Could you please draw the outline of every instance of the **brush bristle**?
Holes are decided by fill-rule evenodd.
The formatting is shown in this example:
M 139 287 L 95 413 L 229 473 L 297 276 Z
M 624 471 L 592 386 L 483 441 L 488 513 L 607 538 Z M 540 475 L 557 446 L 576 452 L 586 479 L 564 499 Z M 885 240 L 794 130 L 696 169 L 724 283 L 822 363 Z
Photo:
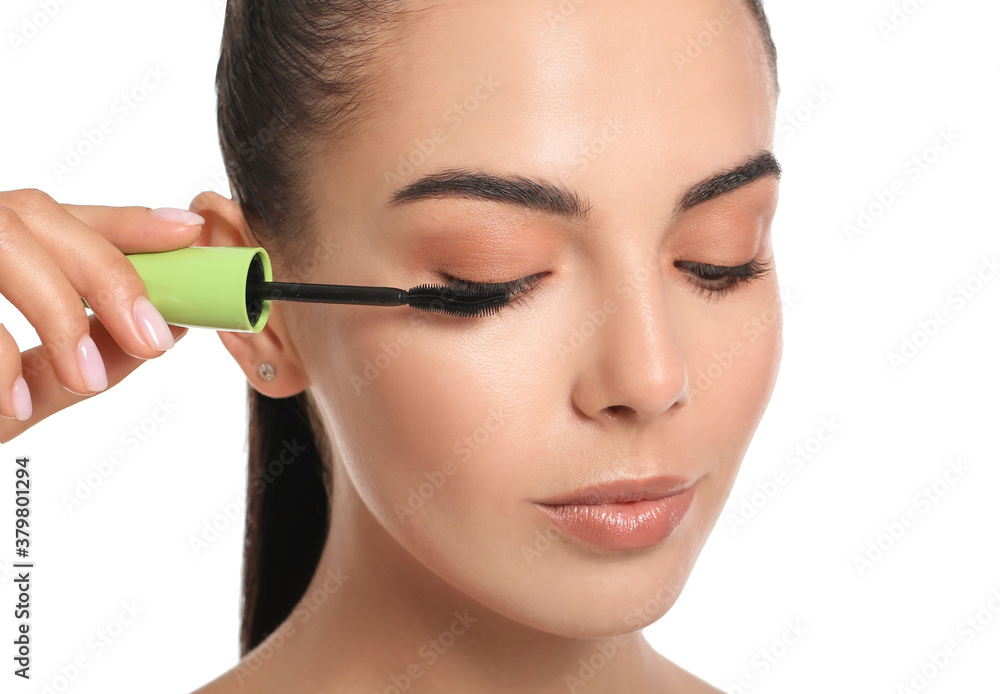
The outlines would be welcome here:
M 407 302 L 411 307 L 426 311 L 437 312 L 467 317 L 475 317 L 494 314 L 510 302 L 508 293 L 485 290 L 464 290 L 458 291 L 442 286 L 424 284 L 407 291 Z

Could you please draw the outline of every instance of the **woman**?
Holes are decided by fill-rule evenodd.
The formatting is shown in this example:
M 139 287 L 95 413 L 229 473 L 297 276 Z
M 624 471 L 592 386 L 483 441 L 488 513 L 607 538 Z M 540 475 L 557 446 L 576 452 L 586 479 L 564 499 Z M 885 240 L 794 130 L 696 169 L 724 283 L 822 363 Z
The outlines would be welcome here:
M 6 331 L 1 333 L 0 431 L 3 442 L 50 414 L 109 386 L 170 347 L 183 330 L 163 323 L 122 253 L 205 245 L 263 245 L 271 255 L 276 279 L 410 288 L 421 283 L 509 283 L 513 303 L 496 315 L 466 318 L 400 308 L 275 303 L 262 333 L 219 333 L 250 382 L 251 438 L 241 664 L 198 691 L 720 691 L 654 652 L 639 631 L 670 610 L 719 515 L 775 383 L 781 352 L 780 304 L 770 237 L 780 170 L 772 155 L 777 89 L 773 46 L 760 4 L 739 0 L 622 3 L 229 3 L 218 75 L 220 132 L 234 200 L 204 192 L 187 211 L 59 205 L 39 191 L 11 191 L 0 198 L 6 246 L 0 290 L 37 328 L 43 345 L 20 356 Z M 86 321 L 81 295 L 101 318 Z

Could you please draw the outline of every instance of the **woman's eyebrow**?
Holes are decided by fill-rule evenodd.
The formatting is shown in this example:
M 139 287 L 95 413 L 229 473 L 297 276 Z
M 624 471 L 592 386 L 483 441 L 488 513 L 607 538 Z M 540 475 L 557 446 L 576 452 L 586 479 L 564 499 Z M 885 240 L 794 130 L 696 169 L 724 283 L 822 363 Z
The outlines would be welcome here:
M 385 205 L 392 206 L 423 199 L 452 197 L 492 201 L 511 204 L 575 220 L 587 220 L 592 206 L 585 197 L 561 184 L 519 176 L 503 176 L 460 168 L 451 168 L 424 176 L 396 191 Z M 735 167 L 715 174 L 689 188 L 678 200 L 675 213 L 680 213 L 768 176 L 780 178 L 781 168 L 771 152 L 761 151 Z
M 771 151 L 761 151 L 736 167 L 716 174 L 693 186 L 679 199 L 676 209 L 677 214 L 768 176 L 780 179 L 781 168 Z
M 590 207 L 578 193 L 562 185 L 543 180 L 536 180 L 521 176 L 500 176 L 480 171 L 452 168 L 424 176 L 394 193 L 385 206 L 391 206 L 422 199 L 451 197 L 468 198 L 508 203 L 574 220 L 588 219 Z

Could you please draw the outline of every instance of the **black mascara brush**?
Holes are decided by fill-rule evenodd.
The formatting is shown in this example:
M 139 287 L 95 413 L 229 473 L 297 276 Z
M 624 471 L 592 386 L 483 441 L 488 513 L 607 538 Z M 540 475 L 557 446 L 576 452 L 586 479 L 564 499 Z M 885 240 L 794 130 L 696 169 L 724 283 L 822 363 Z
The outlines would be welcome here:
M 270 260 L 264 248 L 228 247 L 191 247 L 163 252 L 126 255 L 144 282 L 150 300 L 169 324 L 237 332 L 259 332 L 265 325 L 271 301 L 294 301 L 381 306 L 409 306 L 420 310 L 469 317 L 493 314 L 510 301 L 510 295 L 504 290 L 488 288 L 453 289 L 449 287 L 425 284 L 407 290 L 389 287 L 276 282 L 272 280 Z
M 470 317 L 492 314 L 509 301 L 506 293 L 481 289 L 455 290 L 444 286 L 424 284 L 407 290 L 389 287 L 276 282 L 272 281 L 249 281 L 247 285 L 247 299 L 273 300 L 388 306 L 408 305 L 417 309 Z

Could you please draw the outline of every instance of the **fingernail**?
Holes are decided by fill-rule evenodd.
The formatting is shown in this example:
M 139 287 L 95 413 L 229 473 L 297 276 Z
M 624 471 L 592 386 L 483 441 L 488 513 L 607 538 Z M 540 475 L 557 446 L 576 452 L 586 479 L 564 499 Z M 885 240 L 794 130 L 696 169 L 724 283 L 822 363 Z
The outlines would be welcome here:
M 206 223 L 204 218 L 197 214 L 188 210 L 164 207 L 152 210 L 151 214 L 156 217 L 167 221 L 187 225 L 198 225 Z
M 150 346 L 160 351 L 165 351 L 174 345 L 174 339 L 165 320 L 147 297 L 141 295 L 136 298 L 133 309 L 134 319 Z
M 19 375 L 13 386 L 11 399 L 16 418 L 21 421 L 25 421 L 29 419 L 32 413 L 32 404 L 29 390 L 26 382 L 23 377 Z
M 107 376 L 103 360 L 90 334 L 86 334 L 81 337 L 77 350 L 78 365 L 85 384 L 91 392 L 98 392 L 107 388 L 108 384 Z

